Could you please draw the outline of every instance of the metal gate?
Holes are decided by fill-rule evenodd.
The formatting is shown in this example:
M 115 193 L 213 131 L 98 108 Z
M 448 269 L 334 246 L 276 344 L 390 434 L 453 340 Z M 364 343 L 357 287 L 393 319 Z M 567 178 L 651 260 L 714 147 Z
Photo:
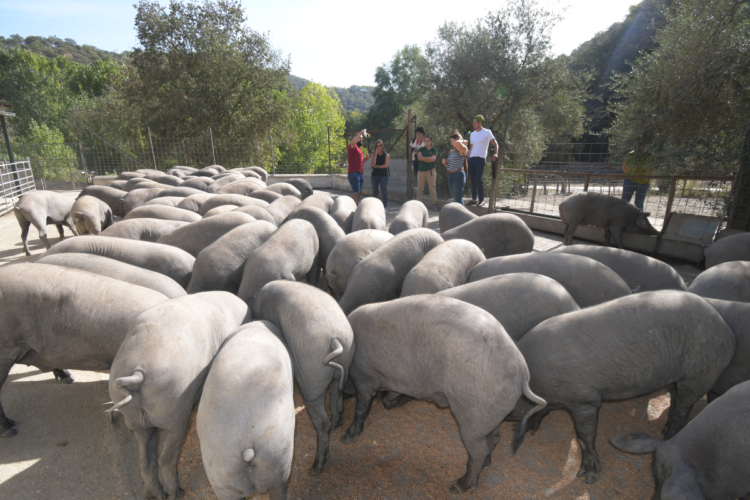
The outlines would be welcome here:
M 4 215 L 14 208 L 16 203 L 22 194 L 36 190 L 33 173 L 30 161 L 19 161 L 21 162 L 9 163 L 4 162 L 0 163 L 0 185 L 2 189 L 2 202 L 0 202 L 0 215 Z

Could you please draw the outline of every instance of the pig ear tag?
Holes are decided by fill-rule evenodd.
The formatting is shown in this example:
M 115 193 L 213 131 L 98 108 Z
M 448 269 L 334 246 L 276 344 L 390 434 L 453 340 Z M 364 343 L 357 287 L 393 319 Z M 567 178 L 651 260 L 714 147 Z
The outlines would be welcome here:
M 253 449 L 251 448 L 247 448 L 243 453 L 243 459 L 247 462 L 249 462 L 253 460 L 255 453 Z

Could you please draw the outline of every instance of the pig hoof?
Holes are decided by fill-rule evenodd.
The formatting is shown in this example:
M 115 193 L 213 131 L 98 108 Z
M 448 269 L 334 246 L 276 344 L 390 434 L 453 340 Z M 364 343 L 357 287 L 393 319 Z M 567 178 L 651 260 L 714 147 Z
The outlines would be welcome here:
M 5 438 L 10 438 L 15 436 L 18 434 L 17 430 L 14 426 L 14 422 L 11 422 L 11 427 L 0 434 L 0 437 Z
M 343 419 L 339 418 L 337 421 L 332 423 L 332 430 L 342 426 L 343 424 Z
M 353 434 L 354 433 L 351 434 L 347 432 L 340 440 L 341 443 L 346 444 L 352 444 L 356 442 L 359 438 L 359 435 Z
M 465 485 L 466 481 L 465 477 L 463 477 L 453 483 L 449 489 L 450 492 L 458 494 L 464 493 L 469 488 L 467 483 Z
M 491 465 L 491 454 L 488 454 L 484 462 L 483 467 L 483 468 L 487 467 Z
M 167 493 L 166 498 L 170 500 L 178 500 L 184 497 L 185 496 L 185 492 L 182 488 L 178 487 L 176 493 L 172 494 L 168 494 Z
M 308 477 L 309 476 L 316 476 L 321 474 L 323 470 L 323 467 L 316 464 L 314 464 L 311 468 L 307 470 Z
M 54 369 L 53 372 L 55 379 L 60 381 L 63 383 L 70 384 L 74 381 L 71 376 L 68 370 L 60 369 Z
M 597 473 L 593 472 L 592 472 L 588 474 L 587 473 L 585 480 L 586 484 L 592 484 L 596 482 L 598 477 Z

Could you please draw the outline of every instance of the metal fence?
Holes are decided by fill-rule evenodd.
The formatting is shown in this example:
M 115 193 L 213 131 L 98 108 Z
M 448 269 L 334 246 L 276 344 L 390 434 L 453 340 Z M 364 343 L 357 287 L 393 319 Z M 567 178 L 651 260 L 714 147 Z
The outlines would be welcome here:
M 4 215 L 14 208 L 16 203 L 21 195 L 36 190 L 33 172 L 29 160 L 11 163 L 0 162 L 0 185 L 2 189 L 2 202 L 0 205 L 0 215 Z

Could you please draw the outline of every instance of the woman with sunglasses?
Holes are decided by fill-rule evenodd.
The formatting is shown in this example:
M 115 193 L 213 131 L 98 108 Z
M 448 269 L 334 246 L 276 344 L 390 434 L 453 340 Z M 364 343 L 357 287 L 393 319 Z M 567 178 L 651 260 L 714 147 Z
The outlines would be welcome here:
M 389 177 L 389 154 L 384 149 L 384 144 L 382 140 L 378 139 L 375 144 L 375 151 L 371 159 L 371 165 L 372 169 L 371 180 L 373 188 L 373 196 L 377 198 L 381 188 L 382 190 L 382 201 L 387 213 L 387 205 L 388 201 L 387 188 Z

